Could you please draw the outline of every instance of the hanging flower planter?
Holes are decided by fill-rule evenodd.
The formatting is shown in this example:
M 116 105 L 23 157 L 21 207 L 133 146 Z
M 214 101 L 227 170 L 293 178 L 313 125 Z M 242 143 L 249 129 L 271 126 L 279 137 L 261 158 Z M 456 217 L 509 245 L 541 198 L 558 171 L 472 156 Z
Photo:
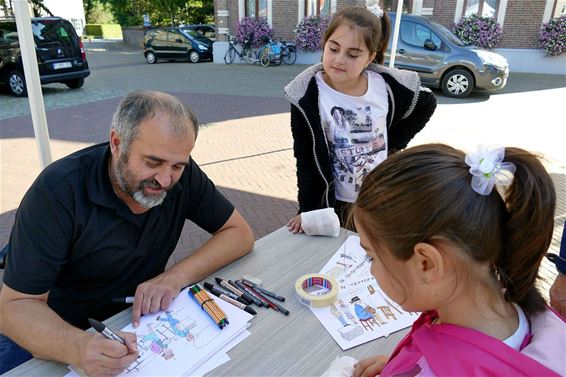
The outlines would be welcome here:
M 322 49 L 321 43 L 322 37 L 324 34 L 328 25 L 329 20 L 327 17 L 315 16 L 310 16 L 305 18 L 300 22 L 295 31 L 296 35 L 295 39 L 297 45 L 302 51 L 313 52 Z
M 558 18 L 552 19 L 547 23 L 543 24 L 539 33 L 539 39 L 538 37 L 539 47 L 549 56 L 557 56 L 566 51 L 566 16 L 562 16 Z
M 501 39 L 502 35 L 502 29 L 501 27 L 494 18 L 477 16 L 479 15 L 475 14 L 463 18 L 453 26 L 453 31 L 465 45 L 473 45 L 489 49 L 495 48 Z

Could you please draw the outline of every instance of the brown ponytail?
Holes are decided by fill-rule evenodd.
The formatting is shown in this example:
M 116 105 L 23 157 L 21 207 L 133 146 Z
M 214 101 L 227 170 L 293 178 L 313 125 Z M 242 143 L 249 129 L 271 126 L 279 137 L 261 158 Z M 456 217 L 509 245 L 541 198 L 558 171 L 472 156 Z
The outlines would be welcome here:
M 390 19 L 387 12 L 384 12 L 381 21 L 381 36 L 378 44 L 376 50 L 375 48 L 376 56 L 373 62 L 379 64 L 383 64 L 386 50 L 387 52 L 391 30 L 391 24 Z
M 544 299 L 535 286 L 538 270 L 543 257 L 551 243 L 554 224 L 554 214 L 556 198 L 553 182 L 551 178 L 536 156 L 524 150 L 516 148 L 505 148 L 505 161 L 513 162 L 517 168 L 513 182 L 506 194 L 506 204 L 508 211 L 503 223 L 504 240 L 502 250 L 495 264 L 502 283 L 506 290 L 506 296 L 510 301 L 515 302 L 528 314 L 532 314 L 544 310 L 546 304 Z
M 428 242 L 437 237 L 450 242 L 477 263 L 490 267 L 498 273 L 500 283 L 506 291 L 506 298 L 520 305 L 528 315 L 544 310 L 545 302 L 534 285 L 540 263 L 551 241 L 553 230 L 553 217 L 555 206 L 555 195 L 552 180 L 536 156 L 524 150 L 506 147 L 504 161 L 513 162 L 517 168 L 514 179 L 506 194 L 506 202 L 495 189 L 488 195 L 481 195 L 472 190 L 470 168 L 465 162 L 465 153 L 443 144 L 429 144 L 409 148 L 392 155 L 366 176 L 352 210 L 357 222 L 364 227 L 373 243 L 385 246 L 397 259 L 408 260 L 413 254 L 414 245 L 420 242 Z M 501 286 L 497 286 L 495 293 L 499 295 Z M 466 264 L 461 268 L 471 270 Z M 495 283 L 495 272 L 492 278 Z

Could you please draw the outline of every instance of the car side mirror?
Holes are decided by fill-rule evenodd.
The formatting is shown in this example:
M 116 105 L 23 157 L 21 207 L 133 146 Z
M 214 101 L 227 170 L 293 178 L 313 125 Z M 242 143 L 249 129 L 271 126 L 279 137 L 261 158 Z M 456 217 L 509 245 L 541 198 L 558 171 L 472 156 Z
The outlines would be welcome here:
M 428 50 L 432 50 L 433 51 L 437 49 L 437 47 L 435 43 L 431 40 L 430 39 L 426 39 L 424 43 L 424 48 Z
M 179 38 L 177 38 L 176 40 L 175 38 L 175 42 L 179 43 L 183 43 L 183 40 Z

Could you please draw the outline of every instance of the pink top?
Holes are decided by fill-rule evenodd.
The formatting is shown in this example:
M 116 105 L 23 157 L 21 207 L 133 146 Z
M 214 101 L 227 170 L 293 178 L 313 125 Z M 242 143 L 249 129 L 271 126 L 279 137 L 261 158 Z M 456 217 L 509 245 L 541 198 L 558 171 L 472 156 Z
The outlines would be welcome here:
M 564 356 L 566 345 L 566 327 L 564 321 L 550 310 L 531 317 L 531 333 L 526 337 L 520 352 L 510 347 L 500 340 L 475 330 L 448 324 L 431 324 L 439 316 L 433 311 L 423 313 L 413 325 L 412 329 L 396 348 L 380 376 L 450 376 L 465 375 L 488 376 L 557 376 L 566 374 L 566 362 Z

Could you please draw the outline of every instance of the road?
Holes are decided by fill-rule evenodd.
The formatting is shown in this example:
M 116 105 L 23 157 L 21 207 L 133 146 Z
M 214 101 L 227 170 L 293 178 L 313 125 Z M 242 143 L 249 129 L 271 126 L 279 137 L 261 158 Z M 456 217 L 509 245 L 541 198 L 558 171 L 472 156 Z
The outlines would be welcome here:
M 194 109 L 203 127 L 193 155 L 215 182 L 238 207 L 260 237 L 283 225 L 296 211 L 296 178 L 289 123 L 289 105 L 283 95 L 282 87 L 306 67 L 297 65 L 264 68 L 258 65 L 221 65 L 210 63 L 193 64 L 181 62 L 148 65 L 140 52 L 119 43 L 94 42 L 85 44 L 92 73 L 81 90 L 70 90 L 60 83 L 44 86 L 44 98 L 54 158 L 59 158 L 86 145 L 106 141 L 112 114 L 121 97 L 130 90 L 141 89 L 161 90 L 177 95 Z M 469 151 L 480 143 L 518 146 L 541 153 L 555 181 L 560 204 L 555 216 L 556 226 L 554 249 L 559 245 L 558 234 L 566 217 L 566 149 L 563 145 L 564 101 L 566 97 L 566 77 L 553 75 L 511 74 L 507 87 L 500 94 L 474 93 L 466 99 L 449 99 L 437 92 L 439 107 L 425 129 L 409 145 L 433 142 L 443 142 Z M 27 99 L 12 97 L 5 91 L 0 93 L 0 246 L 7 242 L 17 206 L 26 190 L 40 171 Z M 187 224 L 171 263 L 183 257 L 208 236 Z

